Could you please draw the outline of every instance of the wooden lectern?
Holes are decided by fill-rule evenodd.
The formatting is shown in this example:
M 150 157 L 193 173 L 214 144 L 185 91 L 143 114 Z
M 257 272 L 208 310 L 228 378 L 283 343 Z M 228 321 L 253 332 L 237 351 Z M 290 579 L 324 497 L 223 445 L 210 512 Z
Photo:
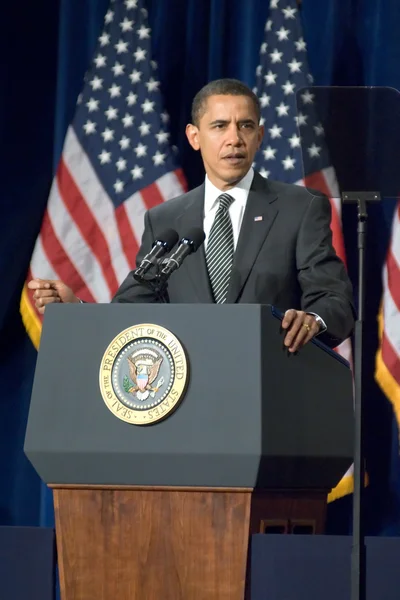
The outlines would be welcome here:
M 241 600 L 245 598 L 249 535 L 254 532 L 296 532 L 323 533 L 327 494 L 351 464 L 353 427 L 352 380 L 348 364 L 316 341 L 292 357 L 284 348 L 280 322 L 271 307 L 255 305 L 110 305 L 54 305 L 47 308 L 35 377 L 24 451 L 41 477 L 54 491 L 56 530 L 62 600 Z M 191 370 L 186 394 L 177 409 L 163 420 L 148 426 L 132 425 L 117 418 L 104 403 L 99 386 L 99 368 L 106 348 L 121 331 L 138 324 L 156 324 L 173 332 L 185 349 Z

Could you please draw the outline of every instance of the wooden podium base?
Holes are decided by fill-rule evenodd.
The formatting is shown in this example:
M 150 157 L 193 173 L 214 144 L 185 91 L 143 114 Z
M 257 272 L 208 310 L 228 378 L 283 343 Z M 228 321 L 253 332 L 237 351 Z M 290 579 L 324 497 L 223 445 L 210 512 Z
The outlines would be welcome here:
M 245 600 L 248 545 L 250 533 L 263 532 L 276 525 L 290 528 L 292 522 L 314 524 L 314 533 L 322 533 L 325 519 L 326 492 L 297 492 L 290 495 L 279 492 L 257 493 L 251 489 L 149 488 L 121 488 L 53 486 L 61 596 L 62 600 L 200 600 Z

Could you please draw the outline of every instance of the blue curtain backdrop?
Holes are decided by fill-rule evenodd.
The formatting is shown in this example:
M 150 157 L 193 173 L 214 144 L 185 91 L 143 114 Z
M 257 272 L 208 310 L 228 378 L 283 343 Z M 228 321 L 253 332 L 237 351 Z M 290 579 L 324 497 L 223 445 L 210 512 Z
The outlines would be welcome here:
M 65 131 L 72 117 L 84 74 L 95 47 L 109 0 L 44 0 L 39 3 L 22 0 L 14 5 L 7 3 L 2 7 L 3 32 L 0 57 L 0 160 L 1 170 L 0 273 L 2 285 L 0 300 L 0 371 L 2 392 L 0 398 L 0 524 L 28 525 L 51 524 L 53 519 L 51 496 L 40 482 L 23 453 L 23 443 L 36 355 L 22 328 L 18 312 L 19 296 L 41 220 L 55 167 L 61 152 Z M 269 1 L 262 0 L 148 0 L 149 18 L 152 29 L 153 53 L 158 66 L 166 107 L 171 116 L 171 134 L 180 151 L 181 162 L 191 188 L 203 178 L 202 164 L 186 143 L 184 128 L 189 119 L 191 99 L 197 90 L 209 80 L 220 77 L 236 77 L 253 86 Z M 302 18 L 310 65 L 316 85 L 379 85 L 400 88 L 400 3 L 396 0 L 303 0 Z M 397 535 L 400 531 L 398 440 L 390 406 L 374 382 L 374 361 L 377 344 L 376 320 L 381 294 L 381 271 L 388 243 L 394 202 L 386 200 L 370 210 L 368 260 L 368 286 L 364 381 L 367 406 L 368 445 L 367 454 L 371 484 L 368 490 L 367 533 Z M 344 207 L 344 230 L 352 281 L 356 283 L 357 261 L 354 207 Z M 334 502 L 329 511 L 329 530 L 336 533 L 349 532 L 350 498 Z M 346 164 L 334 165 L 345 173 Z

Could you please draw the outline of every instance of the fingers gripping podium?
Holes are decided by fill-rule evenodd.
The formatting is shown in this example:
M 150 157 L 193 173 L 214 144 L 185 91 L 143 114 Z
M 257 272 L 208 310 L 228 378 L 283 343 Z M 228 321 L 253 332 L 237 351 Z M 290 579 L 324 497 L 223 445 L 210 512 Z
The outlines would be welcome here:
M 211 600 L 244 600 L 249 535 L 276 526 L 287 532 L 306 524 L 315 533 L 323 533 L 327 493 L 335 486 L 352 461 L 352 378 L 347 363 L 317 343 L 308 344 L 296 357 L 284 350 L 280 323 L 269 306 L 252 305 L 54 305 L 46 312 L 32 395 L 24 451 L 43 480 L 53 488 L 62 600 L 118 599 Z M 149 331 L 161 329 L 174 338 L 186 357 L 185 370 L 170 358 L 164 347 L 151 341 Z M 111 346 L 122 332 L 136 330 L 136 334 Z M 105 364 L 112 365 L 110 379 L 101 379 Z M 173 395 L 182 372 L 186 380 Z M 148 327 L 139 333 L 138 324 Z M 135 425 L 137 414 L 143 424 Z

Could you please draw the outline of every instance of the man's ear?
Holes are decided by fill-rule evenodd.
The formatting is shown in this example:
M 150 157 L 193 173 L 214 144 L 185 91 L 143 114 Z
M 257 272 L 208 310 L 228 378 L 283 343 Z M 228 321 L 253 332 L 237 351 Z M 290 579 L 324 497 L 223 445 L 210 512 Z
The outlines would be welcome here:
M 192 124 L 188 124 L 186 127 L 186 135 L 189 142 L 192 148 L 197 151 L 200 149 L 199 134 L 199 132 L 198 127 Z
M 264 131 L 265 131 L 264 125 L 260 125 L 262 126 L 259 126 L 258 136 L 258 140 L 259 146 L 258 144 L 258 149 L 261 147 L 264 135 Z

